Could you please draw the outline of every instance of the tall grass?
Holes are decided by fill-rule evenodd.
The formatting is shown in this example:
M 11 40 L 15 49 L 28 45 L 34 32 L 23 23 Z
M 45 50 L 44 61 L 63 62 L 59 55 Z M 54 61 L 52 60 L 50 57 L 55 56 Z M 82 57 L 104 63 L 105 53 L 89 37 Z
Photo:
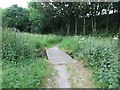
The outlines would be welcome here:
M 28 44 L 27 36 L 23 36 L 18 30 L 14 28 L 14 29 L 5 28 L 4 30 L 3 28 L 2 35 L 2 40 L 3 38 L 2 43 L 2 58 L 3 60 L 16 61 L 20 60 L 29 59 L 33 57 L 33 48 L 30 44 L 29 42 Z
M 45 56 L 45 52 L 46 48 L 51 47 L 54 45 L 55 45 L 61 42 L 62 38 L 61 36 L 53 35 L 45 35 L 33 34 L 29 34 L 28 37 L 29 43 L 33 44 L 32 45 L 32 47 L 36 48 L 34 49 L 35 53 L 35 57 L 41 57 Z
M 42 35 L 25 33 L 21 33 L 16 29 L 4 28 L 2 34 L 3 32 L 2 39 L 3 37 L 2 49 L 3 53 L 2 51 L 2 58 L 5 60 L 15 61 L 16 60 L 21 60 L 25 59 L 34 58 L 36 56 L 40 56 L 38 57 L 42 56 L 43 53 L 44 56 L 45 49 L 46 47 L 50 47 L 60 42 L 63 39 L 59 36 L 53 35 Z M 38 55 L 38 53 L 41 54 L 41 55 Z
M 50 76 L 53 69 L 50 65 L 45 59 L 45 48 L 53 45 L 60 42 L 62 38 L 59 35 L 58 37 L 54 35 L 37 35 L 26 33 L 22 33 L 17 30 L 18 29 L 12 28 L 4 28 L 2 34 L 3 41 L 2 42 L 2 78 L 2 87 L 5 88 L 36 88 L 45 87 L 46 83 L 45 79 Z
M 72 57 L 73 55 L 76 59 L 84 61 L 84 65 L 87 66 L 92 67 L 92 68 L 94 72 L 94 78 L 93 78 L 96 83 L 98 87 L 112 88 L 119 87 L 118 80 L 119 77 L 118 72 L 118 48 L 117 41 L 119 40 L 112 38 L 114 37 L 104 38 L 100 37 L 82 36 L 76 36 L 74 37 L 68 37 L 63 40 L 60 47 L 67 51 L 67 52 L 72 53 Z

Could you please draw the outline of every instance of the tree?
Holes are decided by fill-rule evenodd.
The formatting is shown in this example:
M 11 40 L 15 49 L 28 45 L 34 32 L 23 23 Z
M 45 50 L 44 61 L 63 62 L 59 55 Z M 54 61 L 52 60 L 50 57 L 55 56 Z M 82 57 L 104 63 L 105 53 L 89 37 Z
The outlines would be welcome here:
M 75 3 L 77 2 L 73 3 L 73 11 L 72 9 L 75 19 L 75 36 L 78 32 L 78 24 L 79 16 L 81 12 L 81 3 Z
M 40 12 L 36 9 L 32 8 L 30 8 L 30 12 L 29 19 L 31 23 L 31 32 L 40 33 L 41 31 L 44 27 L 43 18 L 44 20 L 44 15 L 42 13 L 38 13 Z
M 46 2 L 42 3 L 43 2 L 30 2 L 29 4 L 30 16 L 32 17 L 29 18 L 32 23 L 32 29 L 33 33 L 34 31 L 38 33 L 38 32 L 42 33 L 46 32 L 50 32 L 47 30 L 52 30 L 54 17 L 53 16 L 53 7 L 50 3 Z
M 119 14 L 119 5 L 118 3 L 114 3 L 96 2 L 29 2 L 29 4 L 28 9 L 23 8 L 19 7 L 16 5 L 14 5 L 9 8 L 2 10 L 4 11 L 3 16 L 3 26 L 8 27 L 14 27 L 18 29 L 20 29 L 20 31 L 28 31 L 34 33 L 40 33 L 45 34 L 52 33 L 54 34 L 59 33 L 69 35 L 69 34 L 73 34 L 84 33 L 85 36 L 88 33 L 95 33 L 100 31 L 101 30 L 105 30 L 107 33 L 110 28 L 113 33 L 112 29 L 114 29 L 113 25 L 111 25 L 113 20 L 115 21 L 115 28 L 118 29 L 119 27 L 119 21 L 116 21 L 119 19 L 114 19 L 112 13 L 110 16 L 109 11 L 110 13 L 113 9 L 114 18 L 115 16 L 117 18 Z M 103 12 L 104 11 L 106 12 Z
M 30 30 L 29 26 L 30 22 L 29 24 L 29 18 L 28 20 L 29 13 L 27 9 L 20 7 L 19 7 L 16 5 L 12 5 L 11 7 L 4 9 L 3 10 L 2 16 L 3 20 L 3 26 L 6 27 L 14 27 L 20 30 L 21 31 L 29 31 Z
M 82 11 L 83 23 L 83 32 L 85 36 L 86 34 L 86 19 L 87 15 L 89 12 L 89 7 L 87 3 L 82 3 Z

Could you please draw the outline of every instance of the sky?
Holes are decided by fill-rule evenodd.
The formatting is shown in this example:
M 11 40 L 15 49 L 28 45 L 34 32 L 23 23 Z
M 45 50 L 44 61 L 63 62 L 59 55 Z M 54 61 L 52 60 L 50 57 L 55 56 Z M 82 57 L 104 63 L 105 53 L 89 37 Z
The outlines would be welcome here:
M 18 4 L 16 5 L 20 6 L 24 8 L 27 8 L 27 2 L 32 1 L 30 0 L 0 0 L 0 6 L 1 8 L 5 8 L 9 7 L 14 4 Z

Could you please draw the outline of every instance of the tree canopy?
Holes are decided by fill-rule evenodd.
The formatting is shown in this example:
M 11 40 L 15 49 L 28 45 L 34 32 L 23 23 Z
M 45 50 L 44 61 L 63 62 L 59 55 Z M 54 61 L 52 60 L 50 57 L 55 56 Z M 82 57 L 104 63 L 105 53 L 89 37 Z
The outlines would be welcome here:
M 99 32 L 103 31 L 108 32 L 118 33 L 120 27 L 118 18 L 120 14 L 120 2 L 29 2 L 28 9 L 20 7 L 19 7 L 16 5 L 14 5 L 8 8 L 4 9 L 3 10 L 3 26 L 6 27 L 14 27 L 20 30 L 21 31 L 25 31 L 35 33 L 46 33 L 44 34 L 51 33 L 59 33 L 67 35 L 70 34 L 86 34 Z

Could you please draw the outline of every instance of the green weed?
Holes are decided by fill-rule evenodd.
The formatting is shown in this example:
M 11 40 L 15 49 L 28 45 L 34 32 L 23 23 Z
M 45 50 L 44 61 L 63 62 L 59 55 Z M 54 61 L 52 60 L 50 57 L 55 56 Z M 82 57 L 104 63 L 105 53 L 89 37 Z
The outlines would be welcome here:
M 30 44 L 29 44 L 27 40 L 27 36 L 22 36 L 22 34 L 16 29 L 14 29 L 4 28 L 2 34 L 2 59 L 5 60 L 13 61 L 17 61 L 25 59 L 29 59 L 33 57 L 33 49 Z
M 46 55 L 45 53 L 45 49 L 48 47 L 50 47 L 60 42 L 63 39 L 59 36 L 53 35 L 42 35 L 25 33 L 19 32 L 17 29 L 13 28 L 3 28 L 2 37 L 3 38 L 2 45 L 2 64 L 2 88 L 38 88 L 43 87 L 47 84 L 46 83 L 45 79 L 49 76 L 50 76 L 53 69 L 49 64 L 48 62 L 42 59 L 43 57 L 44 59 Z
M 117 38 L 110 37 L 106 38 L 105 37 L 103 38 L 99 36 L 98 37 L 86 36 L 76 36 L 72 37 L 66 37 L 62 42 L 60 46 L 60 48 L 61 48 L 72 53 L 75 59 L 76 57 L 79 60 L 83 60 L 84 62 L 84 66 L 88 66 L 93 68 L 94 72 L 94 79 L 97 85 L 100 87 L 112 88 L 119 87 L 118 80 L 119 76 L 118 75 L 118 51 Z
M 49 67 L 49 62 L 48 64 L 45 60 L 41 59 L 37 59 L 39 60 L 26 60 L 22 61 L 15 63 L 17 62 L 12 62 L 5 60 L 3 61 L 2 72 L 3 70 L 2 76 L 3 80 L 2 81 L 2 87 L 5 88 L 37 88 L 44 87 L 46 83 L 46 82 L 43 80 L 47 77 L 51 75 L 52 69 L 53 68 Z

